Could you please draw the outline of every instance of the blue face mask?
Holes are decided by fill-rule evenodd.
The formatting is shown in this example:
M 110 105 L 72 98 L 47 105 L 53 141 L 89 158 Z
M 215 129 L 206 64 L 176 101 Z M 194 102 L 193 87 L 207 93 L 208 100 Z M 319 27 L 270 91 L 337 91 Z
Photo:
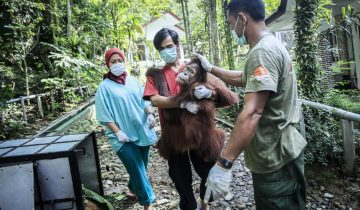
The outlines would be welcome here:
M 238 16 L 236 21 L 234 29 L 232 30 L 232 34 L 234 38 L 236 43 L 241 46 L 247 45 L 248 43 L 245 36 L 245 26 L 246 28 L 245 24 L 244 27 L 243 31 L 242 36 L 239 37 L 235 31 L 236 27 L 238 22 L 239 16 Z
M 173 48 L 166 48 L 162 50 L 159 52 L 160 54 L 161 59 L 165 61 L 165 63 L 169 64 L 175 62 L 175 61 L 177 57 L 177 51 L 176 47 L 171 47 Z

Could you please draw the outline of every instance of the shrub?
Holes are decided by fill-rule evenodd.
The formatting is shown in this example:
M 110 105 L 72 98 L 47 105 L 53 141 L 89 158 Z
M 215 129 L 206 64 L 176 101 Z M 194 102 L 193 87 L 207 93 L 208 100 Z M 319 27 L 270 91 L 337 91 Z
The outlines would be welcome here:
M 359 91 L 355 90 L 331 90 L 326 94 L 324 98 L 324 102 L 330 106 L 331 106 L 342 109 L 348 111 L 360 114 L 360 98 Z

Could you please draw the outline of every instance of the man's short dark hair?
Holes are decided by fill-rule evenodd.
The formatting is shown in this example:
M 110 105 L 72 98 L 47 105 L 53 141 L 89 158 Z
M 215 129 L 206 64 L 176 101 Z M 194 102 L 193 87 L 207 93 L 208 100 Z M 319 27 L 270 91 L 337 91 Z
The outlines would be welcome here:
M 162 41 L 166 39 L 169 35 L 172 39 L 173 41 L 177 46 L 179 43 L 179 37 L 176 31 L 166 28 L 164 28 L 162 29 L 156 33 L 156 34 L 153 41 L 155 47 L 158 51 L 160 50 Z
M 240 12 L 245 12 L 250 15 L 251 18 L 256 21 L 264 21 L 265 19 L 265 8 L 264 4 L 262 0 L 230 0 L 232 1 L 228 4 L 227 9 L 229 15 L 236 15 Z

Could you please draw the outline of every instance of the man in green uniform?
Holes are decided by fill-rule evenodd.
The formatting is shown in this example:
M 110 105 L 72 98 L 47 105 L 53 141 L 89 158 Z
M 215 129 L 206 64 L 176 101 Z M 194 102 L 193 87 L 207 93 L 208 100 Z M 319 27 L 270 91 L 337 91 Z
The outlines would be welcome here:
M 305 209 L 306 198 L 303 150 L 307 143 L 294 126 L 299 120 L 297 87 L 296 80 L 289 53 L 279 40 L 268 32 L 264 21 L 265 17 L 265 10 L 262 0 L 232 0 L 227 7 L 228 19 L 236 42 L 240 45 L 250 45 L 250 50 L 247 55 L 244 71 L 229 71 L 211 65 L 206 58 L 198 54 L 193 55 L 199 59 L 205 69 L 226 82 L 233 85 L 245 87 L 245 103 L 243 109 L 238 117 L 228 145 L 223 150 L 221 157 L 210 172 L 207 181 L 207 192 L 205 196 L 205 201 L 212 195 L 214 199 L 224 195 L 230 191 L 231 171 L 232 164 L 244 150 L 246 166 L 252 171 L 256 209 L 276 210 L 285 209 L 293 210 L 298 209 Z M 207 95 L 206 90 L 199 89 L 195 90 L 194 95 L 200 99 Z

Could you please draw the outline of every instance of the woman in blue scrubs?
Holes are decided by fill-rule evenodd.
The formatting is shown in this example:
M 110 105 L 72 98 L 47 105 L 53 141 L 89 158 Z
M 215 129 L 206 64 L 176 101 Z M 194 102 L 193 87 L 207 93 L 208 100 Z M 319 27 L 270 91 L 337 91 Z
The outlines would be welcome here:
M 125 56 L 123 52 L 116 48 L 106 50 L 105 57 L 106 64 L 109 69 L 108 73 L 104 75 L 104 79 L 99 86 L 95 97 L 96 117 L 100 124 L 104 125 L 107 139 L 113 149 L 124 165 L 130 177 L 128 185 L 130 192 L 135 194 L 140 205 L 144 206 L 144 210 L 150 209 L 151 203 L 156 199 L 146 172 L 148 164 L 150 146 L 156 142 L 157 138 L 156 134 L 154 130 L 155 121 L 152 108 L 150 104 L 142 99 L 143 93 L 143 88 L 137 79 L 126 72 L 126 67 Z

